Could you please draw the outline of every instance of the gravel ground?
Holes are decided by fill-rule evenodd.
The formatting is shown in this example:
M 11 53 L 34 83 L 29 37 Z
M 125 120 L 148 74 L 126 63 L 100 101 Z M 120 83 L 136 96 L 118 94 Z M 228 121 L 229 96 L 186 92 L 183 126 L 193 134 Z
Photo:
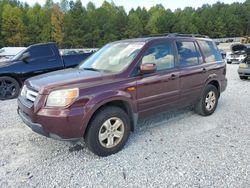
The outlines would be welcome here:
M 34 133 L 21 122 L 16 113 L 16 100 L 0 102 L 0 187 L 119 187 L 243 187 L 250 187 L 250 96 L 250 81 L 242 81 L 238 78 L 237 71 L 238 65 L 228 65 L 228 74 L 229 84 L 226 92 L 222 94 L 216 111 L 211 117 L 202 117 L 187 109 L 162 114 L 140 121 L 139 126 L 135 133 L 131 134 L 129 141 L 122 151 L 114 155 L 104 158 L 97 157 L 88 150 L 83 142 L 76 146 L 66 142 L 57 141 L 40 136 Z

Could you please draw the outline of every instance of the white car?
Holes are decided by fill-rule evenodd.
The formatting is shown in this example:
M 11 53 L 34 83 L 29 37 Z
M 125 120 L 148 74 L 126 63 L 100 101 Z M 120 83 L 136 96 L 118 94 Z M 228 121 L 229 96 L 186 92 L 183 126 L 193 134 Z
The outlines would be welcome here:
M 245 59 L 246 55 L 242 54 L 236 54 L 229 52 L 227 52 L 226 55 L 226 61 L 228 64 L 235 63 L 239 64 L 240 63 Z
M 246 58 L 246 55 L 245 50 L 247 47 L 247 45 L 239 44 L 233 44 L 231 47 L 231 52 L 227 52 L 226 55 L 225 59 L 228 64 L 235 63 L 239 64 L 240 63 Z

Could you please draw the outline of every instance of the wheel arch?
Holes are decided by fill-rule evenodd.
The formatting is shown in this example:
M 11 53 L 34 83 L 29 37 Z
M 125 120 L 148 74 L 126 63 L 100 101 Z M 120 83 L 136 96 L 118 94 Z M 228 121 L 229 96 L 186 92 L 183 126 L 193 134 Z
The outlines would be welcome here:
M 215 86 L 218 90 L 219 92 L 219 97 L 220 95 L 220 89 L 221 87 L 218 80 L 211 80 L 211 81 L 207 83 L 207 85 L 211 85 Z
M 203 87 L 201 95 L 205 89 L 209 84 L 214 86 L 218 89 L 219 95 L 220 96 L 221 91 L 221 87 L 218 75 L 214 74 L 211 74 L 211 76 L 210 74 L 204 84 L 204 89 Z
M 120 108 L 125 111 L 128 115 L 130 120 L 131 130 L 132 131 L 134 131 L 135 130 L 138 119 L 138 113 L 137 113 L 135 108 L 132 103 L 132 102 L 127 99 L 118 97 L 111 100 L 107 100 L 103 101 L 94 107 L 94 111 L 93 109 L 88 119 L 85 123 L 86 127 L 84 131 L 84 135 L 83 136 L 85 137 L 87 132 L 88 132 L 89 125 L 90 123 L 93 119 L 95 115 L 96 114 L 104 108 L 105 108 L 109 106 L 115 106 Z

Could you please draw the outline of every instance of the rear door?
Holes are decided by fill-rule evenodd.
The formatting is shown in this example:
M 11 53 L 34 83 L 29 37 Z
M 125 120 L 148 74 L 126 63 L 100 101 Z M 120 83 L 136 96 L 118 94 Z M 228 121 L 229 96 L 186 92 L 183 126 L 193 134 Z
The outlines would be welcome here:
M 61 57 L 55 52 L 52 45 L 44 44 L 46 45 L 37 45 L 33 46 L 26 50 L 30 55 L 30 58 L 26 60 L 28 61 L 23 63 L 22 69 L 23 74 L 23 78 L 26 79 L 32 76 L 34 76 L 45 73 L 61 69 L 64 67 L 62 61 Z
M 180 84 L 179 75 L 179 71 L 176 66 L 176 56 L 174 48 L 174 43 L 167 41 L 158 43 L 160 42 L 154 44 L 149 47 L 141 58 L 140 65 L 146 63 L 155 63 L 157 67 L 157 71 L 154 73 L 142 75 L 137 75 L 137 105 L 139 113 L 143 115 L 151 114 L 155 112 L 173 107 L 178 103 L 179 97 L 179 88 Z
M 198 99 L 199 97 L 205 81 L 206 79 L 206 67 L 205 69 L 202 63 L 203 63 L 203 59 L 198 46 L 194 39 L 179 39 L 177 41 L 176 39 L 176 44 L 178 55 L 178 64 L 180 72 L 180 86 L 181 94 L 180 99 L 181 105 L 189 105 L 195 103 Z
M 226 67 L 225 62 L 224 62 L 220 53 L 216 45 L 213 41 L 209 40 L 197 40 L 201 50 L 204 57 L 204 63 L 203 65 L 206 70 L 206 75 L 207 79 L 213 77 L 213 79 L 218 79 L 216 80 L 222 81 L 225 79 Z

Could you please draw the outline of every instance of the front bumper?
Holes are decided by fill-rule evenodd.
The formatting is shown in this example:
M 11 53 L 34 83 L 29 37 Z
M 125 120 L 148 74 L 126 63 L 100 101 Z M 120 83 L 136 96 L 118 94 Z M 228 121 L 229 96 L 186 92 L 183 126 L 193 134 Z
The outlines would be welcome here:
M 58 135 L 51 133 L 46 132 L 43 128 L 42 125 L 41 125 L 37 123 L 33 123 L 29 117 L 28 115 L 23 112 L 18 108 L 18 110 L 17 111 L 22 120 L 28 127 L 32 129 L 32 131 L 33 131 L 41 135 L 46 137 L 51 138 L 58 140 L 65 141 L 77 141 L 81 139 L 79 138 L 75 138 L 65 139 L 61 137 Z
M 84 108 L 61 109 L 48 109 L 41 107 L 39 108 L 33 106 L 28 106 L 24 103 L 20 97 L 18 99 L 18 113 L 24 123 L 29 127 L 35 132 L 41 135 L 52 138 L 60 140 L 74 141 L 78 140 L 82 138 L 84 134 L 85 128 L 83 125 L 84 117 Z
M 239 68 L 238 71 L 239 76 L 246 76 L 250 77 L 250 68 Z
M 31 121 L 30 117 L 18 108 L 18 111 L 17 109 L 18 114 L 21 118 L 24 123 L 35 132 L 39 134 L 44 136 L 49 137 L 49 133 L 46 133 L 40 124 L 34 123 Z
M 227 63 L 228 62 L 236 63 L 240 63 L 246 58 L 226 58 Z

